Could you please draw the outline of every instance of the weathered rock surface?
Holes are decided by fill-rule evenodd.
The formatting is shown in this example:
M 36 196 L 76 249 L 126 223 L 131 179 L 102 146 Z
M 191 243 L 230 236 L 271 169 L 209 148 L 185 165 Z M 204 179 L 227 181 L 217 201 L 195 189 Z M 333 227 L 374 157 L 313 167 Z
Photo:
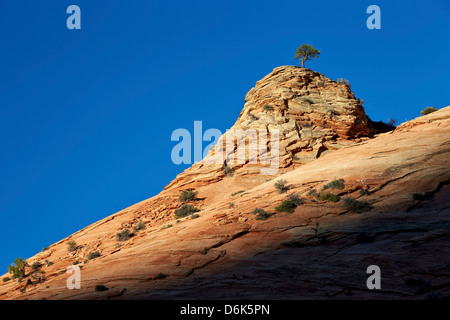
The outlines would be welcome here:
M 450 152 L 450 107 L 402 124 L 394 131 L 356 142 L 358 137 L 371 134 L 360 122 L 366 119 L 355 104 L 353 113 L 340 118 L 339 123 L 327 129 L 310 119 L 323 117 L 304 111 L 285 123 L 295 122 L 298 128 L 303 128 L 302 116 L 320 131 L 323 139 L 307 141 L 327 146 L 338 145 L 333 152 L 322 153 L 320 157 L 297 166 L 292 165 L 273 179 L 252 174 L 240 175 L 236 169 L 235 175 L 205 182 L 196 180 L 194 176 L 180 180 L 156 196 L 128 208 L 89 226 L 28 259 L 30 265 L 37 261 L 44 264 L 34 276 L 27 267 L 25 279 L 20 283 L 15 280 L 0 281 L 0 299 L 313 299 L 421 299 L 450 298 L 450 169 L 448 164 Z M 245 107 L 236 125 L 242 126 L 258 122 L 248 120 L 247 114 L 261 107 L 257 102 L 266 95 L 274 109 L 273 115 L 267 114 L 267 122 L 276 123 L 278 108 L 287 114 L 292 108 L 280 102 L 284 96 L 292 97 L 288 89 L 265 88 L 272 83 L 265 78 L 249 94 Z M 196 188 L 199 200 L 189 202 L 200 210 L 198 218 L 174 218 L 174 211 L 181 206 L 179 189 Z M 282 67 L 269 76 L 292 82 L 291 88 L 314 91 L 312 82 L 295 80 L 299 74 L 314 75 L 313 71 Z M 311 190 L 368 202 L 372 209 L 362 213 L 351 212 L 340 203 L 321 200 Z M 366 286 L 368 265 L 379 265 L 382 273 L 382 289 L 371 291 Z M 81 269 L 81 290 L 67 290 L 67 267 L 77 262 Z M 291 213 L 276 212 L 275 207 L 294 192 L 305 200 Z M 127 241 L 117 241 L 116 234 L 125 228 L 133 230 L 141 221 L 146 229 L 139 230 Z M 344 189 L 322 188 L 333 179 L 345 179 Z M 279 179 L 288 180 L 289 191 L 281 194 L 273 185 Z M 266 220 L 257 220 L 253 212 L 256 207 L 274 214 Z M 331 82 L 327 96 L 335 89 L 337 96 L 347 89 Z M 77 242 L 76 251 L 68 252 L 67 243 L 70 239 Z M 102 253 L 100 257 L 88 261 L 89 254 L 96 251 Z M 333 106 L 339 113 L 346 109 L 347 103 Z M 96 285 L 105 285 L 109 290 L 95 291 Z M 308 79 L 322 79 L 319 74 Z
M 187 186 L 191 183 L 210 183 L 223 179 L 226 174 L 223 169 L 225 162 L 234 175 L 240 176 L 241 180 L 252 179 L 266 179 L 265 175 L 277 176 L 298 166 L 309 162 L 331 151 L 340 149 L 368 139 L 374 132 L 369 125 L 369 121 L 359 100 L 355 99 L 349 85 L 338 83 L 317 72 L 293 66 L 283 66 L 274 69 L 271 73 L 256 83 L 246 96 L 244 108 L 232 128 L 220 138 L 216 146 L 201 163 L 197 163 L 182 173 L 168 185 L 166 189 L 182 185 Z M 261 175 L 261 169 L 269 166 L 275 155 L 271 151 L 273 146 L 278 151 L 277 170 L 275 174 L 270 173 Z M 257 134 L 264 132 L 268 138 L 255 144 L 249 137 L 251 129 Z M 268 157 L 265 162 L 259 157 L 265 153 L 260 150 L 268 150 Z M 277 145 L 274 144 L 274 132 L 277 132 Z M 246 150 L 242 154 L 237 151 L 241 147 Z M 235 139 L 234 135 L 240 132 L 244 133 Z M 227 150 L 227 141 L 231 143 L 231 147 Z

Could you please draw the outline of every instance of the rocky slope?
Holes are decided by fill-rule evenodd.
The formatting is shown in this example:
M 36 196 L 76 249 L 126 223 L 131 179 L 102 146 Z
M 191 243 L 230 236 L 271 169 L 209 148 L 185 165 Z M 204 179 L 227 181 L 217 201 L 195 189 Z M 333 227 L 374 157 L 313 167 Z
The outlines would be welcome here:
M 234 127 L 245 128 L 249 126 L 280 129 L 280 169 L 276 175 L 260 177 L 261 164 L 233 166 L 233 175 L 225 176 L 221 164 L 197 164 L 182 174 L 161 193 L 89 226 L 28 259 L 30 265 L 36 261 L 44 264 L 33 275 L 27 267 L 27 277 L 20 283 L 15 280 L 0 281 L 0 299 L 219 299 L 223 298 L 268 299 L 343 299 L 392 298 L 397 299 L 450 298 L 450 238 L 450 171 L 448 164 L 450 149 L 450 107 L 402 124 L 394 131 L 373 137 L 363 110 L 347 86 L 338 84 L 313 71 L 292 67 L 280 67 L 256 84 L 247 96 L 245 106 Z M 179 190 L 195 187 L 199 199 L 189 203 L 201 210 L 198 218 L 174 218 L 174 211 L 181 206 Z M 366 286 L 366 267 L 374 264 L 382 269 L 382 290 L 369 291 Z M 78 261 L 81 268 L 81 290 L 70 290 L 66 288 L 67 267 Z M 292 212 L 278 212 L 274 209 L 292 193 L 304 199 Z M 125 228 L 132 230 L 138 226 L 140 221 L 146 226 L 126 241 L 117 241 L 116 234 Z M 357 214 L 344 205 L 346 196 L 356 200 L 355 205 L 368 210 Z M 259 220 L 253 212 L 256 207 L 274 214 L 265 220 Z M 273 186 L 280 179 L 287 180 L 289 190 L 283 194 Z M 320 196 L 329 193 L 343 198 L 338 202 L 331 202 Z M 68 252 L 67 244 L 71 239 L 77 243 L 76 251 Z M 335 183 L 336 188 L 325 186 L 334 179 L 343 179 L 343 184 Z M 95 291 L 97 285 L 105 285 L 109 290 Z M 100 252 L 100 257 L 89 259 L 89 253 Z M 303 96 L 309 97 L 314 103 L 304 102 Z M 331 108 L 337 115 L 329 114 Z

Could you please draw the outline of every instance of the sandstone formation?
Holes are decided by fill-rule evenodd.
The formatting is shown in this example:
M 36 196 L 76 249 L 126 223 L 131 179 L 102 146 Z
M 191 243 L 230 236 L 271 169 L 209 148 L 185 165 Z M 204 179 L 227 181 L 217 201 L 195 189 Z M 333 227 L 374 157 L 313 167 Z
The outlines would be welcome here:
M 243 128 L 253 127 L 280 130 L 280 171 L 274 176 L 261 176 L 258 171 L 262 166 L 246 164 L 233 167 L 233 174 L 226 177 L 220 164 L 216 172 L 205 164 L 197 164 L 182 174 L 159 194 L 93 224 L 26 260 L 31 264 L 38 261 L 44 265 L 33 273 L 30 267 L 26 269 L 26 277 L 21 283 L 16 280 L 0 281 L 0 299 L 331 299 L 448 299 L 450 295 L 450 202 L 450 170 L 448 164 L 450 149 L 450 107 L 402 124 L 394 131 L 373 136 L 363 109 L 346 85 L 340 85 L 315 72 L 295 67 L 279 67 L 259 82 L 247 95 L 245 106 L 234 127 Z M 179 190 L 194 189 L 198 192 L 198 199 L 187 202 L 200 209 L 197 217 L 175 218 L 174 211 L 182 206 Z M 382 290 L 371 291 L 366 288 L 366 270 L 369 265 L 379 265 L 382 271 Z M 81 290 L 68 290 L 66 284 L 69 275 L 65 270 L 76 262 L 81 268 Z M 304 199 L 291 213 L 274 210 L 291 194 Z M 356 213 L 343 205 L 345 196 L 365 204 L 367 211 Z M 273 184 L 282 179 L 287 180 L 289 190 L 283 194 Z M 119 241 L 117 236 L 124 228 L 135 232 L 128 240 Z M 274 215 L 260 221 L 253 211 L 258 208 Z M 319 196 L 327 193 L 342 197 L 341 202 L 330 202 Z M 334 179 L 343 179 L 342 188 L 325 187 Z M 76 249 L 70 253 L 66 246 L 71 239 L 76 242 Z M 88 259 L 92 252 L 100 253 L 99 257 Z M 105 286 L 108 290 L 96 291 L 99 285 Z
M 360 102 L 354 95 L 348 84 L 339 84 L 314 71 L 293 66 L 283 66 L 274 69 L 271 73 L 256 83 L 255 87 L 250 90 L 245 98 L 245 105 L 236 122 L 227 133 L 222 136 L 216 146 L 201 163 L 195 164 L 180 175 L 168 185 L 166 190 L 176 186 L 187 186 L 191 183 L 208 183 L 221 180 L 226 174 L 222 168 L 226 163 L 233 174 L 239 176 L 241 181 L 258 179 L 261 183 L 265 178 L 260 169 L 269 166 L 270 157 L 266 163 L 249 163 L 250 148 L 258 157 L 261 153 L 259 148 L 266 149 L 271 156 L 273 132 L 277 131 L 279 139 L 278 160 L 280 170 L 275 174 L 267 174 L 276 176 L 292 169 L 299 165 L 307 163 L 329 152 L 366 140 L 376 132 L 369 127 L 369 121 Z M 267 138 L 263 146 L 249 143 L 248 133 L 238 136 L 232 143 L 231 153 L 226 151 L 227 138 L 234 140 L 232 134 L 240 131 L 246 133 L 253 129 L 258 133 L 266 132 Z M 246 154 L 239 157 L 236 153 L 238 146 L 246 147 Z M 235 159 L 234 163 L 227 162 Z

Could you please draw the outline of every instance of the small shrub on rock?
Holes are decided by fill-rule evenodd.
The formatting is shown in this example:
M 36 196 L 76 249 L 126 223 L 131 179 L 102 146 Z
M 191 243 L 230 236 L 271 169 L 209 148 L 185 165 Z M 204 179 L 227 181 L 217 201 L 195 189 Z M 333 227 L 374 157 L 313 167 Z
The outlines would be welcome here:
M 193 214 L 200 211 L 199 209 L 189 204 L 184 204 L 183 206 L 176 210 L 175 211 L 175 217 L 178 218 L 182 218 Z
M 294 211 L 297 206 L 296 204 L 289 200 L 284 200 L 280 205 L 275 208 L 276 211 L 279 212 L 285 212 L 290 213 L 294 212 Z
M 434 112 L 438 110 L 437 109 L 433 107 L 427 107 L 421 111 L 420 113 L 423 117 L 424 116 L 426 115 Z
M 183 202 L 195 201 L 198 200 L 197 197 L 198 192 L 197 191 L 189 190 L 182 190 L 181 192 L 180 201 Z
M 269 218 L 269 217 L 273 215 L 272 213 L 269 213 L 262 209 L 258 208 L 257 208 L 252 212 L 257 215 L 257 220 L 265 220 Z
M 355 199 L 353 199 L 349 197 L 345 197 L 342 202 L 343 207 L 347 210 L 351 212 L 360 213 L 364 212 L 369 211 L 373 208 L 368 202 L 364 201 L 359 201 Z
M 282 179 L 280 180 L 279 180 L 274 184 L 275 188 L 279 190 L 281 194 L 282 193 L 286 192 L 290 189 L 289 188 L 287 185 L 288 182 L 286 180 Z

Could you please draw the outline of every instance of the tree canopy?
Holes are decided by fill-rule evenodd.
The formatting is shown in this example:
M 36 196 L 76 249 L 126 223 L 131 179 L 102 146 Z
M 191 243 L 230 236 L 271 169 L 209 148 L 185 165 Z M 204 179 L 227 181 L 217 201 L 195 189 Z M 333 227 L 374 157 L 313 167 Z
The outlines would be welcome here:
M 316 49 L 311 45 L 306 44 L 302 44 L 297 50 L 296 54 L 294 58 L 294 59 L 299 60 L 302 62 L 302 68 L 305 68 L 305 61 L 310 60 L 312 60 L 318 58 L 320 54 L 320 51 Z

